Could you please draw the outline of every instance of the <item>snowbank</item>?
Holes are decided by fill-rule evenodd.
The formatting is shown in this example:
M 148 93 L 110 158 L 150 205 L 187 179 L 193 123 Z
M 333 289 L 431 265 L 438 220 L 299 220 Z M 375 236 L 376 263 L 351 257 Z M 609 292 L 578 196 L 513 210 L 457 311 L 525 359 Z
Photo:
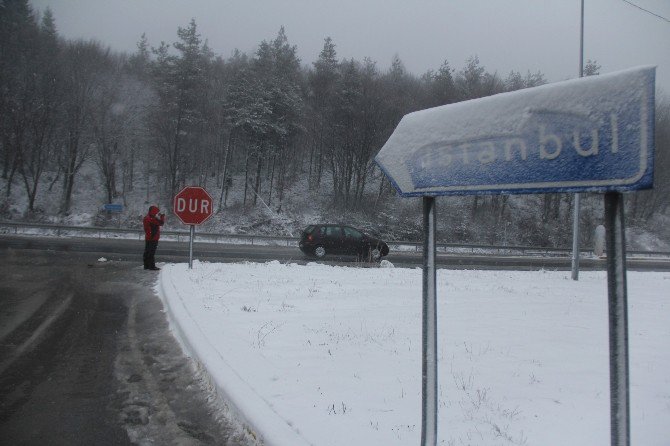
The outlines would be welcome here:
M 184 264 L 166 265 L 161 272 L 158 289 L 167 306 L 174 330 L 188 352 L 203 364 L 225 397 L 232 401 L 250 430 L 270 445 L 402 445 L 419 443 L 421 418 L 421 269 L 363 268 L 271 263 L 212 264 L 195 262 L 192 271 Z M 439 444 L 507 445 L 609 444 L 609 381 L 606 280 L 603 272 L 581 272 L 579 283 L 569 279 L 569 272 L 438 271 L 439 365 Z M 665 446 L 670 435 L 670 334 L 669 273 L 633 273 L 628 274 L 631 369 L 631 408 L 632 444 Z

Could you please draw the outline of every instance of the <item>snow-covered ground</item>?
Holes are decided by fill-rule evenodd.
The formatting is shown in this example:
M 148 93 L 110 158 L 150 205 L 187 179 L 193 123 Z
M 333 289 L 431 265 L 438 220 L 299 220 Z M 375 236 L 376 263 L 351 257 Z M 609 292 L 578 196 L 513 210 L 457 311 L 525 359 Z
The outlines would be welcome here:
M 421 405 L 421 269 L 372 268 L 266 263 L 215 264 L 195 261 L 192 271 L 184 264 L 165 264 L 157 282 L 157 290 L 165 302 L 173 329 L 187 350 L 206 368 L 222 394 L 236 405 L 240 415 L 268 445 L 404 445 L 420 443 Z M 581 272 L 579 282 L 572 281 L 568 272 L 454 271 L 438 270 L 439 445 L 597 445 L 610 444 L 607 290 L 605 272 Z M 632 445 L 667 446 L 670 432 L 670 273 L 628 273 Z

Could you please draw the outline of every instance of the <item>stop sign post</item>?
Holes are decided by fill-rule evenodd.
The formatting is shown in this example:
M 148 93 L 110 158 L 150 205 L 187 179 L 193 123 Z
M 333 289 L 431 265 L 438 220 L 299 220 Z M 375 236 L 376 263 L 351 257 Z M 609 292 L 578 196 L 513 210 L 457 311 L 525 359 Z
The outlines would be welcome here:
M 192 269 L 193 249 L 193 245 L 195 234 L 195 225 L 201 224 L 212 216 L 213 202 L 212 198 L 204 188 L 197 186 L 187 186 L 174 196 L 173 210 L 175 215 L 185 224 L 190 226 L 189 257 L 189 269 Z

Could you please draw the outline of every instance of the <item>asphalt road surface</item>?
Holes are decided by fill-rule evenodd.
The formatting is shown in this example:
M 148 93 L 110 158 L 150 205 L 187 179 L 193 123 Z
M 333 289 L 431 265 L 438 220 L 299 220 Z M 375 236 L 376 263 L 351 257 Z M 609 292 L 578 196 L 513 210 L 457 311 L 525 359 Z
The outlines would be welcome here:
M 67 238 L 0 235 L 0 249 L 9 248 L 21 250 L 46 250 L 52 252 L 87 253 L 117 261 L 129 261 L 142 262 L 143 241 L 137 240 L 106 238 Z M 438 268 L 457 269 L 567 270 L 571 270 L 571 258 L 563 256 L 529 256 L 495 255 L 480 253 L 447 254 L 437 251 L 436 264 Z M 251 261 L 261 262 L 275 260 L 303 264 L 317 260 L 306 256 L 296 246 L 274 245 L 253 245 L 195 242 L 194 247 L 194 258 L 205 261 L 228 262 Z M 187 241 L 175 242 L 160 240 L 156 257 L 157 262 L 188 262 L 189 250 Z M 629 257 L 626 262 L 629 270 L 652 271 L 670 271 L 670 258 L 633 258 Z M 422 253 L 412 251 L 400 252 L 392 251 L 385 259 L 399 267 L 421 267 L 423 260 Z M 597 258 L 581 258 L 580 270 L 606 270 L 606 260 Z M 355 262 L 355 256 L 343 257 L 327 256 L 325 260 L 319 262 L 349 266 L 374 266 Z
M 206 380 L 191 360 L 185 357 L 170 333 L 161 302 L 151 289 L 157 273 L 143 270 L 139 262 L 117 261 L 97 262 L 99 254 L 72 250 L 18 249 L 0 246 L 0 402 L 0 445 L 118 445 L 141 444 L 165 445 L 244 445 L 249 442 L 238 426 L 226 420 L 227 410 L 213 399 Z

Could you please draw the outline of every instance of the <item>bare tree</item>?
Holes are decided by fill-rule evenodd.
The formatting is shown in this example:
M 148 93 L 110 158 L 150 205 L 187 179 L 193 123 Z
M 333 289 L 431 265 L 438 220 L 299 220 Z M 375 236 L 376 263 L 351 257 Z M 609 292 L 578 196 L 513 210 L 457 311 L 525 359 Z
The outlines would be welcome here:
M 32 70 L 34 75 L 26 77 L 30 80 L 25 103 L 26 107 L 25 119 L 27 126 L 26 143 L 19 155 L 19 168 L 28 198 L 28 211 L 33 212 L 42 173 L 52 163 L 52 159 L 55 152 L 55 133 L 58 122 L 57 115 L 60 102 L 62 98 L 61 91 L 62 80 L 58 60 L 60 49 L 52 13 L 47 9 L 43 17 L 36 41 L 37 46 L 35 50 Z
M 124 69 L 126 61 L 121 57 L 115 57 L 108 72 L 101 78 L 99 87 L 95 92 L 91 112 L 91 126 L 93 150 L 93 158 L 97 165 L 104 185 L 107 203 L 111 203 L 119 194 L 118 188 L 119 184 L 118 173 L 121 168 L 123 191 L 132 187 L 132 174 L 134 167 L 136 150 L 146 153 L 142 127 L 145 107 L 151 99 L 145 84 L 128 74 Z
M 98 42 L 78 40 L 66 45 L 64 52 L 64 70 L 63 74 L 64 92 L 62 115 L 63 123 L 60 130 L 59 141 L 60 150 L 59 161 L 63 176 L 63 186 L 61 204 L 61 214 L 69 213 L 76 176 L 82 165 L 89 158 L 91 137 L 90 130 L 93 101 L 96 91 L 100 87 L 104 73 L 110 68 L 110 50 L 102 47 Z

